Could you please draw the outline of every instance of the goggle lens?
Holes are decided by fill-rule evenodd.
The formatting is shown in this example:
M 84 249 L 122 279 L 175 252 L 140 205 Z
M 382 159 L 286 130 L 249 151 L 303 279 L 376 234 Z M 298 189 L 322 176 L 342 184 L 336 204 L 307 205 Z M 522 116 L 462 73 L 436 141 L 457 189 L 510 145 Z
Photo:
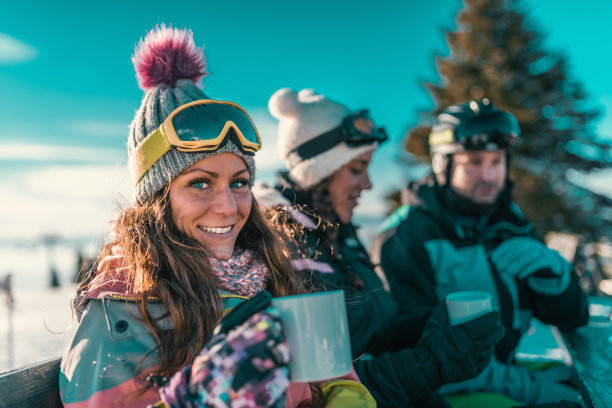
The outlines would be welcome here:
M 255 143 L 259 143 L 259 139 L 256 131 L 252 123 L 245 113 L 236 106 L 223 104 L 196 104 L 185 109 L 177 113 L 172 120 L 172 124 L 179 139 L 183 141 L 201 141 L 216 139 L 228 121 L 232 121 L 242 133 L 246 140 Z
M 486 117 L 471 118 L 463 122 L 456 130 L 456 138 L 461 144 L 470 149 L 478 150 L 483 149 L 488 145 L 492 143 L 497 144 L 500 148 L 504 148 L 516 146 L 520 141 L 520 129 L 516 120 L 505 112 L 498 112 Z
M 386 131 L 383 127 L 376 128 L 374 122 L 369 115 L 368 110 L 363 110 L 347 117 L 344 122 L 344 126 L 348 133 L 345 138 L 345 142 L 350 145 L 354 145 L 367 144 L 375 142 L 383 143 L 388 137 Z

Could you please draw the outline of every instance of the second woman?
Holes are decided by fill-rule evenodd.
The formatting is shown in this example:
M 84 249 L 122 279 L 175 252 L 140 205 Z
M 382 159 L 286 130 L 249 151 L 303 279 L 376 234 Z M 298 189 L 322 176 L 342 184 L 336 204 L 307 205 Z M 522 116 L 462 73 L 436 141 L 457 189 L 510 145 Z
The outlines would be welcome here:
M 271 96 L 269 103 L 270 112 L 279 120 L 279 148 L 289 171 L 279 174 L 279 182 L 275 189 L 256 186 L 256 195 L 263 204 L 284 208 L 289 214 L 288 221 L 303 233 L 304 257 L 294 259 L 293 264 L 303 275 L 312 276 L 322 290 L 344 289 L 346 297 L 353 357 L 361 357 L 355 364 L 358 375 L 381 407 L 431 406 L 442 407 L 448 404 L 435 392 L 441 385 L 474 377 L 486 367 L 493 353 L 493 347 L 503 336 L 504 330 L 499 321 L 499 314 L 494 312 L 460 326 L 450 326 L 436 316 L 415 316 L 399 312 L 396 303 L 385 289 L 357 235 L 352 215 L 362 191 L 371 188 L 368 170 L 374 151 L 387 137 L 384 129 L 376 127 L 367 111 L 354 111 L 309 89 L 297 92 L 285 87 Z

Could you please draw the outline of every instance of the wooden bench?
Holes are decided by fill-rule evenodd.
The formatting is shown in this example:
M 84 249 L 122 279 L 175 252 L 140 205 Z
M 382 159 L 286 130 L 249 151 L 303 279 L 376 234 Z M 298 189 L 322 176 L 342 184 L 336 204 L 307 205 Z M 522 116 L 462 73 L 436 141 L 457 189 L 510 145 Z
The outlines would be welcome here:
M 24 367 L 0 373 L 0 408 L 49 408 L 64 407 L 60 399 L 58 382 L 61 358 L 57 358 L 43 362 L 37 363 Z
M 588 325 L 571 332 L 563 334 L 564 342 L 572 358 L 574 367 L 578 375 L 586 406 L 590 408 L 612 408 L 612 298 L 590 297 L 591 317 Z M 595 313 L 598 309 L 601 313 Z

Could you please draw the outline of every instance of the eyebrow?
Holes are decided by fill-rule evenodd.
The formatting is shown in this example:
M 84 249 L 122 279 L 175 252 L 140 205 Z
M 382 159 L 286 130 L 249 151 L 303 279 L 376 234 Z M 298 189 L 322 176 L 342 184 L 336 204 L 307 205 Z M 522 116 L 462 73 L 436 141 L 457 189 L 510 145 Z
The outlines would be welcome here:
M 184 175 L 189 174 L 195 172 L 201 172 L 205 173 L 214 178 L 218 178 L 219 177 L 219 173 L 211 171 L 201 169 L 197 168 L 194 168 L 194 169 L 186 171 L 182 174 Z M 248 168 L 244 168 L 236 172 L 232 175 L 232 178 L 237 176 L 243 173 L 248 172 Z

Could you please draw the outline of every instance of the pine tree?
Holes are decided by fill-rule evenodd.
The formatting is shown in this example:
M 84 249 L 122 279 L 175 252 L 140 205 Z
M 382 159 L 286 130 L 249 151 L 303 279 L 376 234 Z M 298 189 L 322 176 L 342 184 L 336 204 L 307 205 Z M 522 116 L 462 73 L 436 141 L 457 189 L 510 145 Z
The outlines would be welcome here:
M 567 57 L 561 53 L 548 51 L 543 45 L 544 36 L 521 9 L 517 1 L 491 0 L 463 0 L 466 7 L 459 12 L 456 31 L 445 33 L 451 54 L 445 58 L 437 57 L 436 63 L 440 75 L 444 80 L 441 85 L 425 84 L 434 100 L 436 108 L 426 118 L 427 123 L 409 130 L 405 148 L 418 157 L 428 158 L 427 138 L 431 124 L 438 113 L 451 104 L 487 97 L 499 108 L 512 112 L 520 122 L 524 143 L 514 154 L 511 176 L 516 182 L 514 197 L 528 218 L 532 220 L 542 234 L 552 230 L 582 234 L 589 241 L 612 231 L 612 200 L 572 184 L 568 179 L 568 169 L 574 169 L 583 173 L 610 166 L 609 145 L 599 142 L 592 132 L 592 123 L 599 115 L 599 111 L 589 106 L 586 94 L 579 82 L 570 78 Z

